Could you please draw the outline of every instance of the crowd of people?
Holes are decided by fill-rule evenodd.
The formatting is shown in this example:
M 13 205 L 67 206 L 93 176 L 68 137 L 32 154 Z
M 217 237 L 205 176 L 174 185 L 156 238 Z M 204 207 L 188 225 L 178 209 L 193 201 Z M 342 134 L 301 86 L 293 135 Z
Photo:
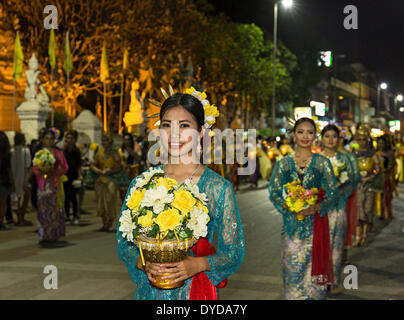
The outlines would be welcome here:
M 147 148 L 140 147 L 148 143 L 143 136 L 135 137 L 130 133 L 125 132 L 119 139 L 123 141 L 121 145 L 115 145 L 111 134 L 103 134 L 101 144 L 92 143 L 90 144 L 78 143 L 78 131 L 70 130 L 63 134 L 56 128 L 44 128 L 39 133 L 39 138 L 33 140 L 27 146 L 24 134 L 19 132 L 15 133 L 12 145 L 7 135 L 0 131 L 0 230 L 6 230 L 12 227 L 33 226 L 34 222 L 24 219 L 30 203 L 37 214 L 38 233 L 41 245 L 53 243 L 65 235 L 66 222 L 75 225 L 80 225 L 80 216 L 87 213 L 82 207 L 86 189 L 94 189 L 97 201 L 97 215 L 101 217 L 103 225 L 100 231 L 110 231 L 119 213 L 119 208 L 124 197 L 130 181 L 142 170 L 147 166 Z M 40 165 L 36 165 L 35 158 L 40 150 L 46 150 L 52 154 L 55 160 L 51 170 L 44 171 Z
M 294 148 L 290 147 L 274 154 L 286 154 L 276 161 L 268 188 L 271 201 L 283 217 L 282 240 L 282 264 L 285 299 L 325 299 L 327 288 L 333 293 L 341 292 L 341 276 L 343 264 L 347 262 L 347 249 L 351 246 L 363 247 L 367 245 L 368 234 L 374 227 L 374 217 L 390 222 L 392 218 L 392 200 L 394 195 L 398 195 L 396 184 L 402 181 L 403 155 L 401 135 L 392 135 L 386 132 L 376 137 L 371 135 L 370 128 L 362 125 L 356 128 L 355 132 L 348 138 L 343 136 L 340 128 L 334 124 L 328 124 L 323 128 L 319 137 L 320 143 L 315 145 L 317 126 L 313 119 L 303 118 L 296 122 L 293 131 L 293 140 Z M 297 220 L 296 213 L 285 202 L 284 185 L 299 181 L 308 190 L 315 188 L 325 190 L 324 200 L 297 212 L 304 217 Z M 329 248 L 329 253 L 323 250 Z

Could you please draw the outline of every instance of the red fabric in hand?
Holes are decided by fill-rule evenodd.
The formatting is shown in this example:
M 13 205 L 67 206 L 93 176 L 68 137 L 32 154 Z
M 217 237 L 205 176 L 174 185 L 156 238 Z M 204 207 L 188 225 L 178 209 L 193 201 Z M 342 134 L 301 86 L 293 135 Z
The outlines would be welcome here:
M 312 252 L 312 276 L 315 283 L 319 285 L 323 285 L 334 282 L 333 270 L 332 253 L 330 245 L 329 226 L 328 216 L 321 217 L 319 213 L 317 212 L 314 217 L 313 235 Z M 325 196 L 325 189 L 319 189 L 317 204 L 324 200 Z
M 216 288 L 221 288 L 225 287 L 227 283 L 227 278 L 221 282 L 216 286 L 211 283 L 208 277 L 205 272 L 200 272 L 193 277 L 191 284 L 190 296 L 189 300 L 218 300 Z M 216 250 L 209 242 L 206 238 L 200 238 L 198 241 L 191 249 L 194 253 L 196 257 L 200 257 L 212 255 L 216 254 Z

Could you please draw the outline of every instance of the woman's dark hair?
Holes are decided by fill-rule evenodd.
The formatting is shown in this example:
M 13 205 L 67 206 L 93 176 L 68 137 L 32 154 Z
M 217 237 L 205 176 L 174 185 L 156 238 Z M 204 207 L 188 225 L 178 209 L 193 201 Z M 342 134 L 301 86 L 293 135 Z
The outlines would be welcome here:
M 66 136 L 71 135 L 74 139 L 76 142 L 78 138 L 78 132 L 75 130 L 70 130 L 65 133 L 65 137 L 68 137 Z
M 340 131 L 337 126 L 336 126 L 332 124 L 329 124 L 325 126 L 321 132 L 321 136 L 323 137 L 324 136 L 326 132 L 331 131 L 335 131 L 333 132 L 337 133 L 337 136 L 340 137 Z
M 124 132 L 126 133 L 123 133 L 123 140 L 125 137 L 129 137 L 131 143 L 131 147 L 133 150 L 134 146 L 134 138 L 132 134 L 128 132 Z M 123 150 L 125 148 L 125 144 L 123 142 L 122 145 L 121 149 Z
M 25 143 L 25 135 L 23 133 L 17 132 L 14 137 L 14 144 L 15 146 L 20 145 L 24 145 Z
M 0 157 L 4 156 L 10 152 L 10 145 L 9 140 L 7 136 L 4 131 L 0 131 Z
M 294 134 L 296 131 L 298 126 L 303 123 L 305 122 L 309 122 L 313 126 L 314 130 L 316 130 L 316 126 L 315 122 L 312 119 L 305 117 L 298 119 L 295 124 L 293 130 Z
M 196 121 L 198 126 L 198 131 L 201 131 L 201 128 L 204 124 L 205 118 L 204 109 L 202 103 L 198 99 L 193 96 L 189 94 L 180 93 L 176 93 L 165 100 L 161 108 L 160 113 L 160 120 L 162 120 L 164 115 L 169 109 L 174 107 L 181 106 L 189 112 L 193 117 Z
M 54 132 L 50 130 L 45 130 L 41 136 L 41 139 L 44 139 L 47 134 L 51 134 L 54 139 L 56 139 L 56 136 Z
M 377 138 L 377 142 L 382 141 L 385 143 L 383 150 L 384 151 L 388 151 L 392 149 L 391 146 L 391 145 L 390 141 L 386 135 L 382 135 L 384 136 L 381 136 Z

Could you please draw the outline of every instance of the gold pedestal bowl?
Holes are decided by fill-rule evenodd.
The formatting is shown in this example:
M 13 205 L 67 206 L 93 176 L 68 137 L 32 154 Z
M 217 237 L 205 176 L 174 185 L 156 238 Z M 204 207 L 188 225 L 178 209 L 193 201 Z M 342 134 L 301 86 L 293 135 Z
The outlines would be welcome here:
M 143 261 L 146 261 L 154 263 L 167 263 L 178 262 L 186 259 L 189 254 L 189 250 L 195 243 L 195 239 L 193 238 L 182 240 L 173 239 L 167 240 L 160 240 L 153 238 L 149 238 L 141 235 L 136 243 L 138 247 Z M 157 282 L 150 282 L 151 285 L 159 289 L 172 289 L 180 287 L 184 285 L 185 281 L 178 282 L 171 284 L 172 279 L 162 279 L 162 277 L 156 276 L 154 277 Z M 167 275 L 166 273 L 161 276 Z

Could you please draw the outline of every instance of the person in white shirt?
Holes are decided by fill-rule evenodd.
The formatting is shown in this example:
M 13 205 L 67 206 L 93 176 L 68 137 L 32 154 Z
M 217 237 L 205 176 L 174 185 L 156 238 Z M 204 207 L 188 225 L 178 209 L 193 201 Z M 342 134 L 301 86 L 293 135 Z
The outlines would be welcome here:
M 11 151 L 11 162 L 12 172 L 15 184 L 15 193 L 11 194 L 13 206 L 17 212 L 17 221 L 16 225 L 21 226 L 28 225 L 32 225 L 31 222 L 24 219 L 28 204 L 30 195 L 30 190 L 28 186 L 27 180 L 29 176 L 31 164 L 31 157 L 29 149 L 25 145 L 26 142 L 24 134 L 17 132 L 14 137 L 14 146 Z

